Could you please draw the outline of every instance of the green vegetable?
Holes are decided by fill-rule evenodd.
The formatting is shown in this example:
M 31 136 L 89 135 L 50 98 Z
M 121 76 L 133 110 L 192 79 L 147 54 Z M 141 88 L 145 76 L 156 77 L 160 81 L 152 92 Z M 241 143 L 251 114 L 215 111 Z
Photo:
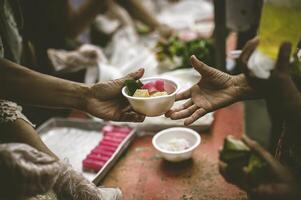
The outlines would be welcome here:
M 268 180 L 268 170 L 266 162 L 261 158 L 252 152 L 248 146 L 240 140 L 235 139 L 231 136 L 225 137 L 223 149 L 220 154 L 220 158 L 223 162 L 227 163 L 228 167 L 227 169 L 229 174 L 237 179 L 243 178 L 243 169 L 245 168 L 247 173 L 249 174 L 248 185 L 252 187 L 256 186 L 265 181 Z
M 177 57 L 181 57 L 182 61 L 182 63 L 178 66 L 175 68 L 187 68 L 191 67 L 190 63 L 190 59 L 191 55 L 195 55 L 196 57 L 204 62 L 209 65 L 214 65 L 214 61 L 215 53 L 214 48 L 213 41 L 209 39 L 196 39 L 188 42 L 182 41 L 176 37 L 172 37 L 166 42 L 160 42 L 157 44 L 157 48 L 156 48 L 158 52 L 157 55 L 159 61 L 163 61 L 164 59 L 168 59 L 172 61 L 174 61 L 176 56 Z
M 246 171 L 250 176 L 249 184 L 252 186 L 256 186 L 259 184 L 264 182 L 268 180 L 268 172 L 267 163 L 261 158 L 255 154 L 252 154 L 250 158 L 248 166 L 246 167 Z
M 143 85 L 140 80 L 126 80 L 125 83 L 126 87 L 128 91 L 128 94 L 131 96 L 133 96 L 135 92 L 137 89 L 141 89 L 141 88 Z
M 224 146 L 222 151 L 220 155 L 220 159 L 225 162 L 229 164 L 230 167 L 235 168 L 241 168 L 247 165 L 251 154 L 249 147 L 244 144 L 241 140 L 238 140 L 232 137 L 233 136 L 229 136 L 225 138 L 224 142 Z

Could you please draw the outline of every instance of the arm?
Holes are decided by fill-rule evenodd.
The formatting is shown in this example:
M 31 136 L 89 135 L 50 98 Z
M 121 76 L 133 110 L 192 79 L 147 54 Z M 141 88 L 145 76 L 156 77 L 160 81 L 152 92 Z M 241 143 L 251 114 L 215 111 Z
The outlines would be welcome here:
M 116 0 L 119 1 L 129 12 L 129 13 L 133 15 L 133 17 L 140 20 L 154 30 L 155 29 L 159 27 L 161 25 L 159 21 L 145 8 L 141 1 L 142 0 Z
M 73 82 L 57 78 L 39 73 L 28 69 L 17 64 L 11 62 L 5 59 L 0 59 L 0 98 L 7 99 L 28 104 L 43 106 L 58 107 L 65 107 L 77 109 L 84 109 L 85 103 L 85 97 L 89 95 L 89 87 L 83 84 Z
M 89 113 L 104 120 L 125 121 L 143 121 L 145 117 L 133 111 L 132 111 L 126 99 L 122 98 L 121 90 L 124 85 L 126 79 L 138 79 L 143 76 L 144 70 L 141 69 L 122 78 L 113 81 L 103 82 L 90 86 L 83 84 L 69 81 L 42 74 L 33 71 L 4 59 L 0 59 L 0 98 L 8 99 L 19 102 L 40 106 L 61 107 L 78 109 Z
M 101 9 L 105 8 L 106 10 L 107 6 L 107 2 L 112 0 L 87 0 L 76 10 L 73 9 L 71 5 L 69 0 L 68 0 L 67 11 L 68 15 L 67 30 L 67 35 L 74 38 L 75 37 L 79 35 L 85 28 L 87 28 L 97 15 L 98 14 L 100 13 Z
M 115 0 L 117 1 L 123 5 L 133 17 L 140 20 L 145 24 L 149 26 L 152 30 L 158 30 L 162 36 L 167 37 L 171 35 L 173 31 L 170 27 L 159 22 L 155 16 L 151 13 L 150 13 L 148 9 L 143 5 L 141 0 Z

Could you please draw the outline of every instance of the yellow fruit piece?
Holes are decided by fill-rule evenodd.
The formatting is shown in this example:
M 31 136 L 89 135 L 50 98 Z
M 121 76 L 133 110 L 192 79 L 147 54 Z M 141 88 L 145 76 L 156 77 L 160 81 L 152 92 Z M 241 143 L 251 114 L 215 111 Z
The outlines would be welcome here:
M 133 96 L 136 97 L 150 97 L 149 93 L 147 89 L 137 89 L 134 94 Z
M 168 95 L 168 93 L 164 91 L 165 92 L 156 92 L 152 94 L 151 93 L 151 97 L 164 96 Z

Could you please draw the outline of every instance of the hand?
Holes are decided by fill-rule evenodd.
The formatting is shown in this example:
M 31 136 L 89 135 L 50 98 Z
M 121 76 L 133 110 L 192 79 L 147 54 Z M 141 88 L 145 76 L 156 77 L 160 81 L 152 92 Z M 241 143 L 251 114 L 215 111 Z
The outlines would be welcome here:
M 244 170 L 244 175 L 237 178 L 231 174 L 228 173 L 227 168 L 227 164 L 220 162 L 219 166 L 219 170 L 223 177 L 229 182 L 236 185 L 249 193 L 251 199 L 262 200 L 267 200 L 265 199 L 274 200 L 296 200 L 300 198 L 300 192 L 298 191 L 298 187 L 297 181 L 292 172 L 288 169 L 281 165 L 278 161 L 274 159 L 272 155 L 256 142 L 250 139 L 246 136 L 243 136 L 243 140 L 246 145 L 250 147 L 251 150 L 262 158 L 267 164 L 273 178 L 270 182 L 262 184 L 254 188 L 250 188 L 247 182 L 248 178 L 248 174 Z
M 86 111 L 91 114 L 102 119 L 107 120 L 119 121 L 130 122 L 141 122 L 145 120 L 145 116 L 135 112 L 131 108 L 126 98 L 121 95 L 121 90 L 124 85 L 126 80 L 131 79 L 138 79 L 142 77 L 145 69 L 141 69 L 124 77 L 123 78 L 106 82 L 103 82 L 96 84 L 90 88 L 90 93 L 86 101 Z
M 195 85 L 186 91 L 179 93 L 176 97 L 176 101 L 180 100 L 189 99 L 186 103 L 177 108 L 173 109 L 166 113 L 166 117 L 170 117 L 172 119 L 181 119 L 186 118 L 184 122 L 185 125 L 190 125 L 199 118 L 208 113 L 231 104 L 252 95 L 254 92 L 248 85 L 243 75 L 233 76 L 220 71 L 209 66 L 200 61 L 194 56 L 191 56 L 191 62 L 192 66 L 202 75 L 202 77 L 198 84 Z
M 298 90 L 289 73 L 290 60 L 291 50 L 291 45 L 288 43 L 284 43 L 280 46 L 279 51 L 278 58 L 275 67 L 272 71 L 270 77 L 267 79 L 260 79 L 252 76 L 247 66 L 248 61 L 253 52 L 256 48 L 259 42 L 256 38 L 247 43 L 239 60 L 239 65 L 241 66 L 244 73 L 250 86 L 266 99 L 267 103 L 272 106 L 280 112 L 278 113 L 285 117 L 289 117 L 293 116 L 293 113 L 301 113 L 301 96 Z

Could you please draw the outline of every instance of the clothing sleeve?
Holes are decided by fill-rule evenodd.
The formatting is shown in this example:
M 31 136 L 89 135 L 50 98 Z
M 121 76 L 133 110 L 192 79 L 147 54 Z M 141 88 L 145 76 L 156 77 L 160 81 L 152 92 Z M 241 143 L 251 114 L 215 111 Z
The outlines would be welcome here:
M 18 119 L 22 119 L 33 127 L 35 127 L 35 125 L 31 123 L 28 119 L 22 112 L 22 107 L 13 102 L 5 100 L 0 99 L 0 124 L 3 123 L 13 122 Z

